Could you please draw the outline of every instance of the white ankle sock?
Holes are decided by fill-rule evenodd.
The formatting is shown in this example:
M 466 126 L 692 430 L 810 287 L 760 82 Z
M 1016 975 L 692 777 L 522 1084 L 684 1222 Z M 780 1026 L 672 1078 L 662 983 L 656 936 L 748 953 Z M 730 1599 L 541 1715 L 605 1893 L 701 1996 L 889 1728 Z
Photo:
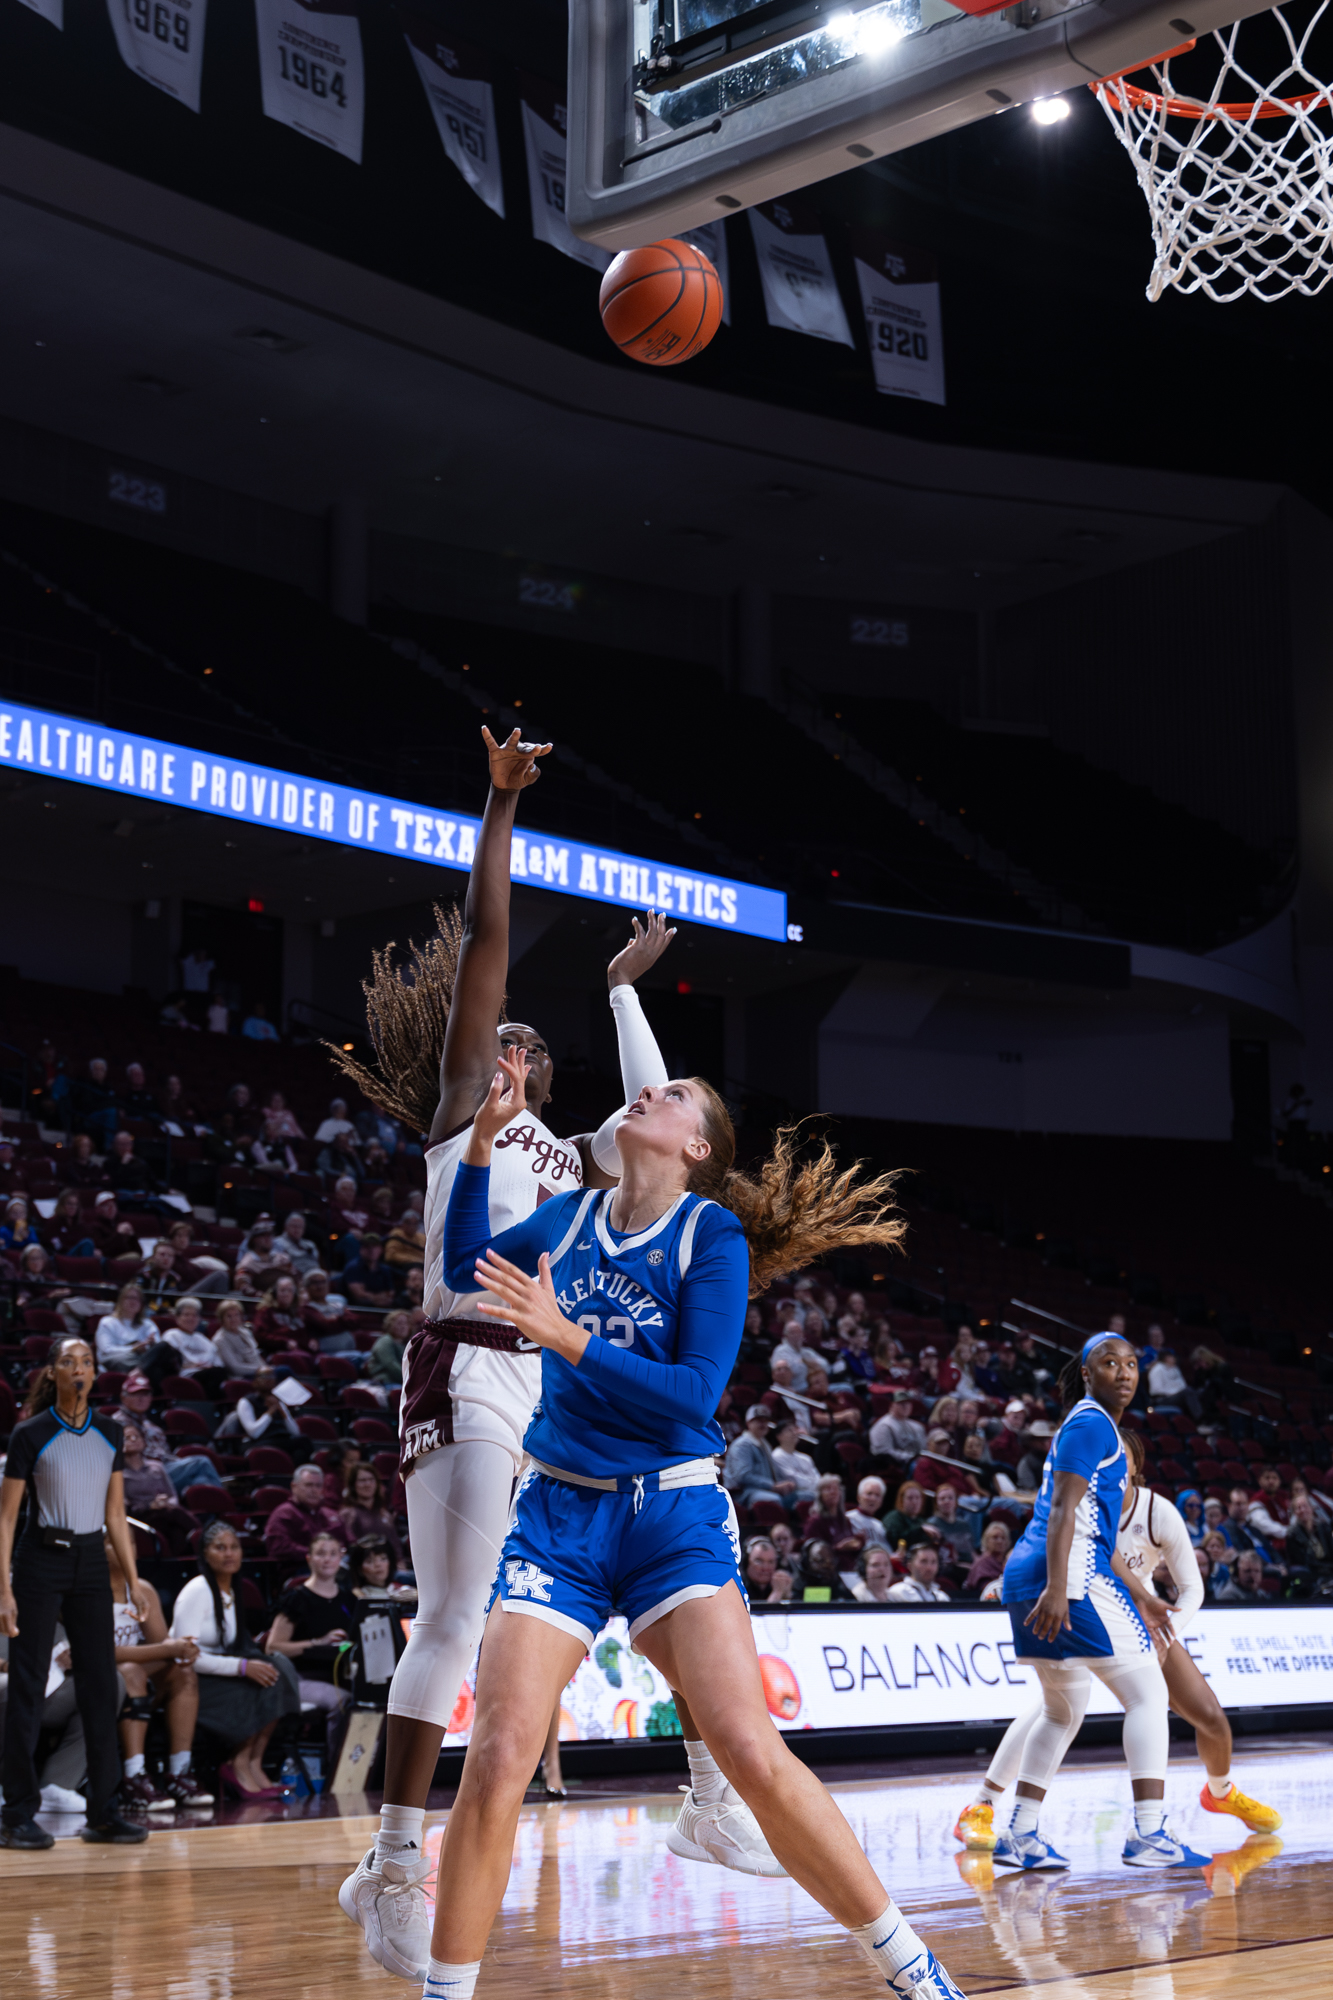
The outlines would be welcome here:
M 1210 1774 L 1207 1780 L 1207 1787 L 1211 1795 L 1219 1800 L 1226 1797 L 1232 1788 L 1233 1781 L 1229 1770 L 1223 1777 L 1214 1777 Z
M 849 1929 L 849 1934 L 879 1975 L 887 1981 L 917 1960 L 924 1958 L 928 1948 L 912 1928 L 897 1905 L 891 1899 L 881 1917 L 869 1924 Z
M 1016 1835 L 1037 1833 L 1041 1801 L 1020 1797 L 1016 1800 L 1008 1831 Z
M 189 1768 L 191 1761 L 191 1751 L 187 1749 L 179 1752 L 170 1753 L 168 1761 L 169 1775 L 178 1776 Z
M 133 1778 L 143 1773 L 146 1757 L 142 1754 L 125 1758 L 123 1765 L 124 1777 Z
M 1141 1836 L 1149 1836 L 1158 1832 L 1164 1827 L 1166 1816 L 1166 1809 L 1163 1800 L 1145 1800 L 1134 1802 L 1134 1813 L 1136 1829 Z
M 996 1806 L 1002 1796 L 1001 1792 L 991 1788 L 983 1781 L 977 1790 L 971 1803 L 975 1805 L 987 1805 Z
M 685 1743 L 691 1776 L 691 1787 L 696 1803 L 702 1806 L 721 1803 L 726 1780 L 704 1742 L 685 1739 Z
M 481 1962 L 466 1964 L 452 1964 L 439 1961 L 432 1956 L 423 1989 L 423 2000 L 472 2000 Z
M 375 1860 L 378 1867 L 385 1859 L 399 1860 L 404 1858 L 404 1850 L 412 1850 L 413 1859 L 419 1854 L 423 1835 L 424 1809 L 387 1804 L 381 1807 L 379 1826 L 375 1841 Z

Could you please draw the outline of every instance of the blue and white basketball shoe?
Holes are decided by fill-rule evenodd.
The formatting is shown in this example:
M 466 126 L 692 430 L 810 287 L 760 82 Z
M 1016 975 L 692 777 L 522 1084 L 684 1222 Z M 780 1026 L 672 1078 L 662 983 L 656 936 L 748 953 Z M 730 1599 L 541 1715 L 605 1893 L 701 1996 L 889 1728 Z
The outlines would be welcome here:
M 1164 1827 L 1152 1835 L 1131 1834 L 1125 1844 L 1121 1859 L 1126 1865 L 1150 1869 L 1185 1868 L 1204 1868 L 1213 1857 L 1193 1851 Z
M 925 1953 L 887 1981 L 888 1990 L 900 2000 L 967 2000 L 965 1996 L 930 1949 L 926 1949 Z
M 991 1856 L 993 1865 L 1029 1871 L 1067 1869 L 1071 1864 L 1036 1832 L 1016 1834 L 1008 1830 L 1000 1833 Z

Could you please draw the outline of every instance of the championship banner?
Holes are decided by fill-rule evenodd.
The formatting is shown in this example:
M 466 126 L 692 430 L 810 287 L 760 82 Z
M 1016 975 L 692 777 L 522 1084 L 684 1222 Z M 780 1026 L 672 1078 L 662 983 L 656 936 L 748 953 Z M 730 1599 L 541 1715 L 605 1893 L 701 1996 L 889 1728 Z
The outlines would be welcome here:
M 679 239 L 694 246 L 710 259 L 719 276 L 723 300 L 722 323 L 731 326 L 729 264 L 725 220 L 719 219 L 679 233 Z
M 752 1622 L 768 1709 L 780 1730 L 883 1728 L 928 1724 L 1006 1723 L 1035 1704 L 1041 1692 L 1033 1667 L 1014 1657 L 1009 1616 L 1002 1608 L 972 1607 L 756 1610 Z M 1198 1614 L 1181 1640 L 1227 1709 L 1333 1702 L 1333 1604 L 1211 1608 Z M 618 1617 L 605 1625 L 561 1696 L 561 1740 L 631 1739 L 679 1734 L 670 1686 L 645 1658 L 629 1650 L 627 1624 Z M 447 1727 L 446 1748 L 467 1743 L 475 1710 L 475 1659 Z M 1119 1715 L 1120 1704 L 1094 1676 L 1088 1714 Z
M 759 265 L 769 325 L 852 346 L 854 342 L 835 279 L 828 247 L 811 206 L 790 197 L 749 209 L 749 220 Z
M 255 0 L 263 106 L 263 114 L 359 164 L 362 154 L 364 107 L 364 70 L 357 0 Z
M 481 821 L 475 816 L 401 800 L 155 739 L 18 703 L 0 702 L 0 766 L 280 831 L 464 871 L 472 867 Z M 786 897 L 780 890 L 669 866 L 567 839 L 556 840 L 525 828 L 511 835 L 511 878 L 535 888 L 640 910 L 651 907 L 714 928 L 781 941 L 787 938 Z
M 63 0 L 20 0 L 20 3 L 59 29 L 63 30 Z
M 106 0 L 121 59 L 134 74 L 197 113 L 199 104 L 207 0 Z
M 866 322 L 876 386 L 879 392 L 942 405 L 946 403 L 940 297 L 935 259 L 918 251 L 896 247 L 877 232 L 857 231 L 853 237 L 856 270 Z
M 488 58 L 455 39 L 444 40 L 431 21 L 420 15 L 400 10 L 399 16 L 412 58 L 424 89 L 446 154 L 471 188 L 496 215 L 503 217 L 505 212 L 493 91 Z
M 521 77 L 522 110 L 533 232 L 535 238 L 599 272 L 605 272 L 613 255 L 577 238 L 565 220 L 566 150 L 567 115 L 565 102 L 553 86 L 528 75 Z

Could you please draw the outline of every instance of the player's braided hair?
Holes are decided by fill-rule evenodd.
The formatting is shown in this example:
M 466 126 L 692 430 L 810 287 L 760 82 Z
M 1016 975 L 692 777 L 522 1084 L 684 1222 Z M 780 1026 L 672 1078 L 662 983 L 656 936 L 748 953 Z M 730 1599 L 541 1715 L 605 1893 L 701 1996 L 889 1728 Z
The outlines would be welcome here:
M 440 1099 L 439 1074 L 464 925 L 457 905 L 447 911 L 436 904 L 436 934 L 423 944 L 412 943 L 402 964 L 394 964 L 395 942 L 372 954 L 372 975 L 361 983 L 366 996 L 367 1022 L 378 1065 L 372 1071 L 332 1042 L 323 1042 L 337 1069 L 369 1099 L 415 1132 L 429 1132 Z
M 868 1179 L 858 1178 L 859 1162 L 841 1170 L 826 1139 L 816 1157 L 798 1161 L 799 1125 L 779 1129 L 772 1152 L 755 1176 L 734 1167 L 735 1132 L 724 1102 L 703 1078 L 690 1079 L 703 1098 L 702 1131 L 712 1150 L 693 1170 L 688 1183 L 691 1191 L 719 1202 L 739 1216 L 749 1247 L 751 1264 L 750 1297 L 759 1296 L 778 1277 L 817 1262 L 831 1250 L 861 1245 L 900 1248 L 908 1225 L 893 1203 L 899 1172 L 885 1172 Z

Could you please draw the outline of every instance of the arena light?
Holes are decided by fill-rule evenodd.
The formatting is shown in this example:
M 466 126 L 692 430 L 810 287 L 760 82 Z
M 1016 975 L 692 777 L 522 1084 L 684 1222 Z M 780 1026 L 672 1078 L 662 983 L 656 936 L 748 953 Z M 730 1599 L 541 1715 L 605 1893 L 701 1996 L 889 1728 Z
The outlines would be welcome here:
M 0 703 L 0 764 L 52 780 L 65 781 L 342 846 L 467 872 L 474 857 L 480 820 L 473 816 L 338 785 L 16 703 Z M 786 897 L 781 891 L 725 878 L 697 867 L 656 862 L 520 828 L 511 845 L 511 878 L 535 888 L 638 910 L 652 907 L 710 928 L 783 942 L 787 935 Z
M 1070 115 L 1070 107 L 1068 101 L 1062 97 L 1036 99 L 1032 106 L 1032 117 L 1039 125 L 1048 126 L 1057 124 L 1067 119 Z

